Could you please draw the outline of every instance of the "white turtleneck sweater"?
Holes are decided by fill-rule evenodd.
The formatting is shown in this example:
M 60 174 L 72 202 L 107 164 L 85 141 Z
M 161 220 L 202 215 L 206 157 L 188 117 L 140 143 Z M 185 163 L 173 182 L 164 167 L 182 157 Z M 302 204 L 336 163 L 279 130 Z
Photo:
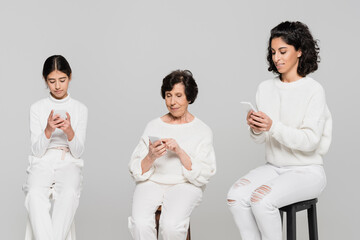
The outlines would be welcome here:
M 133 153 L 129 165 L 129 170 L 136 182 L 141 181 L 149 180 L 160 183 L 167 184 L 175 184 L 189 182 L 199 187 L 208 183 L 210 177 L 215 174 L 216 170 L 215 154 L 213 147 L 213 135 L 211 129 L 199 119 L 195 118 L 192 122 L 184 124 L 169 124 L 162 121 L 160 117 L 148 123 L 140 141 Z M 188 170 L 181 164 L 180 160 L 176 154 L 170 151 L 160 158 L 156 159 L 149 171 L 142 174 L 141 162 L 148 153 L 149 143 L 149 136 L 153 136 L 161 138 L 174 138 L 179 145 L 189 156 L 192 163 L 192 170 Z
M 84 144 L 86 135 L 87 119 L 88 111 L 86 106 L 75 99 L 72 99 L 69 94 L 66 98 L 60 100 L 56 99 L 49 95 L 50 96 L 31 105 L 30 112 L 30 122 L 31 146 L 32 154 L 36 157 L 42 157 L 45 153 L 47 149 L 57 147 L 69 147 L 70 151 L 74 158 L 80 158 L 84 150 Z M 69 113 L 71 125 L 75 133 L 74 137 L 71 141 L 67 141 L 67 137 L 63 131 L 57 128 L 51 135 L 50 139 L 47 138 L 44 131 L 47 125 L 47 121 L 50 114 L 51 110 L 63 110 Z
M 278 77 L 263 82 L 259 85 L 256 96 L 256 101 L 258 110 L 263 112 L 269 116 L 272 120 L 272 125 L 269 131 L 256 134 L 250 129 L 250 133 L 255 142 L 260 143 L 266 142 L 266 160 L 270 163 L 277 166 L 304 165 L 323 164 L 322 156 L 328 151 L 331 142 L 332 128 L 332 120 L 330 112 L 326 104 L 325 93 L 323 87 L 317 82 L 311 78 L 306 77 L 291 83 L 284 83 Z

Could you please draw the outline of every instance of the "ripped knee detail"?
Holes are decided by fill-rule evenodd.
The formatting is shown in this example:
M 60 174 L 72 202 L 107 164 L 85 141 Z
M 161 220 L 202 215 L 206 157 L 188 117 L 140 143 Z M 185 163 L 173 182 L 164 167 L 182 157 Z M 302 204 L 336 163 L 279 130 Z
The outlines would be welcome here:
M 271 192 L 271 187 L 267 185 L 263 185 L 259 187 L 252 193 L 250 201 L 253 203 L 255 203 L 261 201 L 265 196 Z
M 227 203 L 229 206 L 233 206 L 238 202 L 236 200 L 232 199 L 227 199 Z
M 240 179 L 236 182 L 235 183 L 233 186 L 235 188 L 242 186 L 243 186 L 247 185 L 251 183 L 250 180 L 249 180 L 245 178 L 242 178 Z
M 239 190 L 236 190 L 237 188 L 248 185 L 252 182 L 251 181 L 245 178 L 242 178 L 240 179 L 234 183 L 230 190 L 228 194 L 227 202 L 229 206 L 233 206 L 237 204 L 238 202 L 238 200 L 235 200 L 233 196 L 235 191 L 236 192 Z

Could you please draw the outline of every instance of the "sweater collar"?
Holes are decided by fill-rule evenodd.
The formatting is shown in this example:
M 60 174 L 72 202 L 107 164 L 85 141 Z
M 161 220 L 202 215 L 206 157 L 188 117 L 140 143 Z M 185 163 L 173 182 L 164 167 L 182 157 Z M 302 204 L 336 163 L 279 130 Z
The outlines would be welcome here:
M 54 98 L 50 93 L 49 96 L 50 101 L 58 104 L 65 103 L 69 101 L 70 99 L 70 93 L 68 93 L 68 95 L 64 98 L 62 99 L 58 99 Z
M 163 125 L 175 128 L 184 127 L 193 126 L 191 125 L 196 124 L 197 120 L 198 121 L 197 117 L 193 117 L 195 118 L 190 122 L 181 124 L 172 124 L 164 122 L 161 118 L 160 116 L 158 119 L 161 123 Z
M 297 87 L 303 84 L 307 81 L 307 77 L 304 77 L 296 81 L 288 83 L 289 82 L 285 82 L 281 81 L 279 77 L 277 77 L 274 79 L 276 86 L 280 87 L 278 88 L 287 89 Z

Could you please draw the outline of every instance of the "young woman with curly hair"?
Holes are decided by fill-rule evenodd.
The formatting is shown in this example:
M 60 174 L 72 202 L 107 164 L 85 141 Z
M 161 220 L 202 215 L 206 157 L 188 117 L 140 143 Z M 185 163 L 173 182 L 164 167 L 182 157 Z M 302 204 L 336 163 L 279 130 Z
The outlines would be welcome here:
M 318 197 L 326 185 L 326 178 L 323 166 L 323 156 L 328 150 L 331 140 L 332 124 L 331 115 L 327 107 L 324 90 L 320 84 L 307 75 L 317 70 L 319 59 L 319 48 L 317 44 L 306 25 L 300 22 L 283 22 L 271 30 L 268 46 L 268 56 L 269 70 L 278 75 L 274 78 L 263 82 L 259 85 L 256 96 L 256 102 L 259 112 L 249 111 L 247 115 L 247 123 L 250 127 L 250 134 L 256 143 L 266 143 L 266 164 L 251 171 L 234 183 L 228 194 L 228 203 L 243 240 L 282 240 L 281 220 L 278 208 L 297 202 Z

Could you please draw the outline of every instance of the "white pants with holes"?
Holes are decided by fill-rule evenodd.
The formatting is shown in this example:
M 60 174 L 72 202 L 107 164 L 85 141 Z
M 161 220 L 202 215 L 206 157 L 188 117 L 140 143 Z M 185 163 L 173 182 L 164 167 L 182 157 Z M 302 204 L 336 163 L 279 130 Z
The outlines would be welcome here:
M 129 219 L 129 228 L 134 240 L 156 240 L 155 213 L 159 206 L 162 205 L 162 210 L 160 218 L 160 232 L 164 240 L 184 240 L 186 239 L 190 216 L 194 208 L 201 202 L 203 193 L 202 189 L 190 183 L 172 184 L 160 184 L 148 180 L 148 181 L 137 183 L 133 198 L 132 215 Z
M 65 158 L 62 160 L 63 151 L 55 149 L 48 149 L 45 155 L 41 158 L 30 156 L 30 164 L 28 170 L 28 176 L 27 181 L 23 188 L 26 195 L 25 202 L 25 206 L 28 212 L 29 220 L 31 224 L 31 229 L 28 228 L 25 239 L 28 240 L 34 239 L 39 240 L 74 240 L 74 232 L 70 233 L 70 229 L 74 231 L 73 221 L 75 213 L 79 203 L 80 191 L 81 189 L 83 160 L 73 158 L 69 152 L 65 154 Z
M 326 185 L 326 178 L 324 168 L 320 165 L 277 167 L 270 164 L 266 164 L 251 171 L 246 175 L 238 180 L 231 188 L 228 194 L 228 203 L 236 224 L 240 231 L 241 236 L 243 240 L 282 240 L 282 229 L 279 208 L 293 203 L 318 197 Z

